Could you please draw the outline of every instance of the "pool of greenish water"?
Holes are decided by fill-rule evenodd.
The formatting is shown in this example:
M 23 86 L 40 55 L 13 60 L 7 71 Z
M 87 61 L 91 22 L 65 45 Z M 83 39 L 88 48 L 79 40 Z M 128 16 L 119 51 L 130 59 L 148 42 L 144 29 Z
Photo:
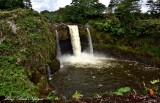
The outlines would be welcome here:
M 63 62 L 63 66 L 60 71 L 59 71 L 54 74 L 53 75 L 53 79 L 51 80 L 51 84 L 55 93 L 59 95 L 64 97 L 69 98 L 74 94 L 76 90 L 80 92 L 84 97 L 92 96 L 96 93 L 103 93 L 107 92 L 114 91 L 119 88 L 128 86 L 137 91 L 138 91 L 142 90 L 140 88 L 142 85 L 143 80 L 146 84 L 149 84 L 149 81 L 154 80 L 160 78 L 160 69 L 158 68 L 151 67 L 134 61 L 121 60 L 111 59 L 98 59 L 97 62 L 93 63 L 71 63 L 68 61 Z

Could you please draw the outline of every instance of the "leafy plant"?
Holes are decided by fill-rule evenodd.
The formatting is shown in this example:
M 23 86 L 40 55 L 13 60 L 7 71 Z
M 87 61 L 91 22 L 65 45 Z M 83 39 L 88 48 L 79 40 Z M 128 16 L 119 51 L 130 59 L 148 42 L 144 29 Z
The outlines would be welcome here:
M 38 90 L 42 89 L 34 84 L 38 84 L 37 81 L 40 82 L 40 78 L 45 75 L 45 67 L 49 61 L 54 59 L 55 49 L 54 37 L 48 27 L 47 23 L 46 23 L 38 12 L 29 10 L 27 9 L 17 9 L 17 10 L 2 12 L 0 14 L 0 32 L 1 36 L 0 45 L 0 94 L 12 99 L 28 99 L 36 98 L 38 95 Z M 14 22 L 17 28 L 17 32 L 15 35 L 12 31 L 12 29 L 8 22 Z M 38 75 L 38 78 L 36 78 L 36 81 L 33 80 L 32 79 L 33 75 Z M 34 83 L 30 82 L 32 80 Z M 53 57 L 51 60 L 51 56 Z
M 101 94 L 97 93 L 94 93 L 93 96 L 98 98 L 101 97 Z
M 25 73 L 24 68 L 18 64 L 17 63 L 17 59 L 15 55 L 7 57 L 5 56 L 0 56 L 0 94 L 5 96 L 9 98 L 26 98 L 24 99 L 28 98 L 32 99 L 34 96 L 36 99 L 37 90 L 38 90 L 29 80 L 26 74 Z
M 62 98 L 60 98 L 55 95 L 55 91 L 51 91 L 53 92 L 50 92 L 46 98 L 48 100 L 54 100 L 58 101 Z
M 143 81 L 143 84 L 145 92 L 146 92 L 151 96 L 153 96 L 157 94 L 160 94 L 159 89 L 160 91 L 160 80 L 158 79 L 156 80 L 154 80 L 150 81 L 151 85 L 150 86 L 146 86 L 146 85 Z
M 8 43 L 0 43 L 0 49 L 7 51 L 9 51 L 11 49 L 12 45 Z
M 115 95 L 123 96 L 125 92 L 126 93 L 131 91 L 131 88 L 129 87 L 121 87 L 123 88 L 119 88 L 116 92 L 112 92 L 112 94 L 117 94 Z
M 84 96 L 79 92 L 76 90 L 76 91 L 72 96 L 73 98 L 78 100 L 79 99 Z
M 159 83 L 160 85 L 160 80 L 158 79 L 156 80 L 150 81 L 151 85 L 152 83 L 152 88 L 158 93 L 159 89 L 160 91 L 160 87 Z
M 160 83 L 160 80 L 158 79 L 156 80 L 150 81 L 151 84 L 155 85 L 156 83 Z
M 59 97 L 55 97 L 55 98 L 53 99 L 57 101 L 61 99 Z

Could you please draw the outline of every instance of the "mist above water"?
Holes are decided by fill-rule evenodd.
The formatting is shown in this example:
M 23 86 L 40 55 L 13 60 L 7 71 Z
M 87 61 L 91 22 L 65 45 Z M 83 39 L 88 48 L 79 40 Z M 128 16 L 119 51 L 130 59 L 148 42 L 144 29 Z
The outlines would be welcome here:
M 110 63 L 110 61 L 115 59 L 111 58 L 107 58 L 105 55 L 101 54 L 94 54 L 94 55 L 91 53 L 82 52 L 81 54 L 77 56 L 71 55 L 67 54 L 69 55 L 64 55 L 59 58 L 61 62 L 65 65 L 74 65 L 76 67 L 81 67 L 85 68 L 90 67 L 95 67 L 99 68 L 108 66 L 112 65 Z M 108 63 L 105 62 L 108 60 Z

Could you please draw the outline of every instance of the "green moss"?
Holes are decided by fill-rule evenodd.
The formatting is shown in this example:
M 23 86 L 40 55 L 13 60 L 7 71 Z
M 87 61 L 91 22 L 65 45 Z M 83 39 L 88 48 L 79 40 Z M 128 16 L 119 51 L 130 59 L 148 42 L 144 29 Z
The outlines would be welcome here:
M 35 84 L 32 84 L 29 79 L 34 75 L 39 75 L 36 81 L 40 81 L 41 77 L 45 75 L 45 68 L 48 64 L 47 63 L 52 60 L 54 59 L 55 51 L 55 46 L 54 37 L 50 31 L 48 27 L 48 24 L 44 21 L 42 16 L 37 12 L 29 10 L 17 9 L 18 10 L 0 12 L 0 33 L 3 39 L 0 44 L 1 61 L 0 64 L 1 71 L 0 76 L 1 79 L 0 94 L 3 95 L 11 97 L 21 96 L 24 98 L 34 96 L 36 97 L 38 88 L 35 88 Z M 17 31 L 14 34 L 13 30 L 13 28 Z M 9 60 L 14 57 L 14 60 Z M 10 23 L 14 26 L 14 28 L 12 27 Z M 13 79 L 8 79 L 11 78 Z

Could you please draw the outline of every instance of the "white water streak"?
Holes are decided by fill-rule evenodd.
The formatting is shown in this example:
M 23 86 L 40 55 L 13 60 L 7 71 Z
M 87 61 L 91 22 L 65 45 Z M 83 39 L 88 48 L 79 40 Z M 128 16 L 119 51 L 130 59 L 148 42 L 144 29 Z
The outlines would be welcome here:
M 87 27 L 88 39 L 89 51 L 89 52 L 93 54 L 93 48 L 91 35 L 89 29 Z
M 57 30 L 55 30 L 56 34 L 56 38 L 57 50 L 57 57 L 58 59 L 61 55 L 61 51 L 59 42 L 59 38 Z
M 52 80 L 51 70 L 49 66 L 48 66 L 47 70 L 48 74 L 48 80 Z
M 78 27 L 77 25 L 68 25 L 70 31 L 71 39 L 72 46 L 74 55 L 77 56 L 81 54 L 81 47 L 79 34 Z
M 59 59 L 64 66 L 70 65 L 78 67 L 87 68 L 89 67 L 94 68 L 101 68 L 109 66 L 113 65 L 112 64 L 108 62 L 114 60 L 113 58 L 108 58 L 104 55 L 100 53 L 96 54 L 93 55 L 93 48 L 92 41 L 89 29 L 87 27 L 88 37 L 88 43 L 90 52 L 89 53 L 81 52 L 80 38 L 79 35 L 78 26 L 76 25 L 68 25 L 70 32 L 71 38 L 71 42 L 73 50 L 74 55 L 62 55 Z M 108 63 L 106 65 L 106 61 L 107 59 Z

